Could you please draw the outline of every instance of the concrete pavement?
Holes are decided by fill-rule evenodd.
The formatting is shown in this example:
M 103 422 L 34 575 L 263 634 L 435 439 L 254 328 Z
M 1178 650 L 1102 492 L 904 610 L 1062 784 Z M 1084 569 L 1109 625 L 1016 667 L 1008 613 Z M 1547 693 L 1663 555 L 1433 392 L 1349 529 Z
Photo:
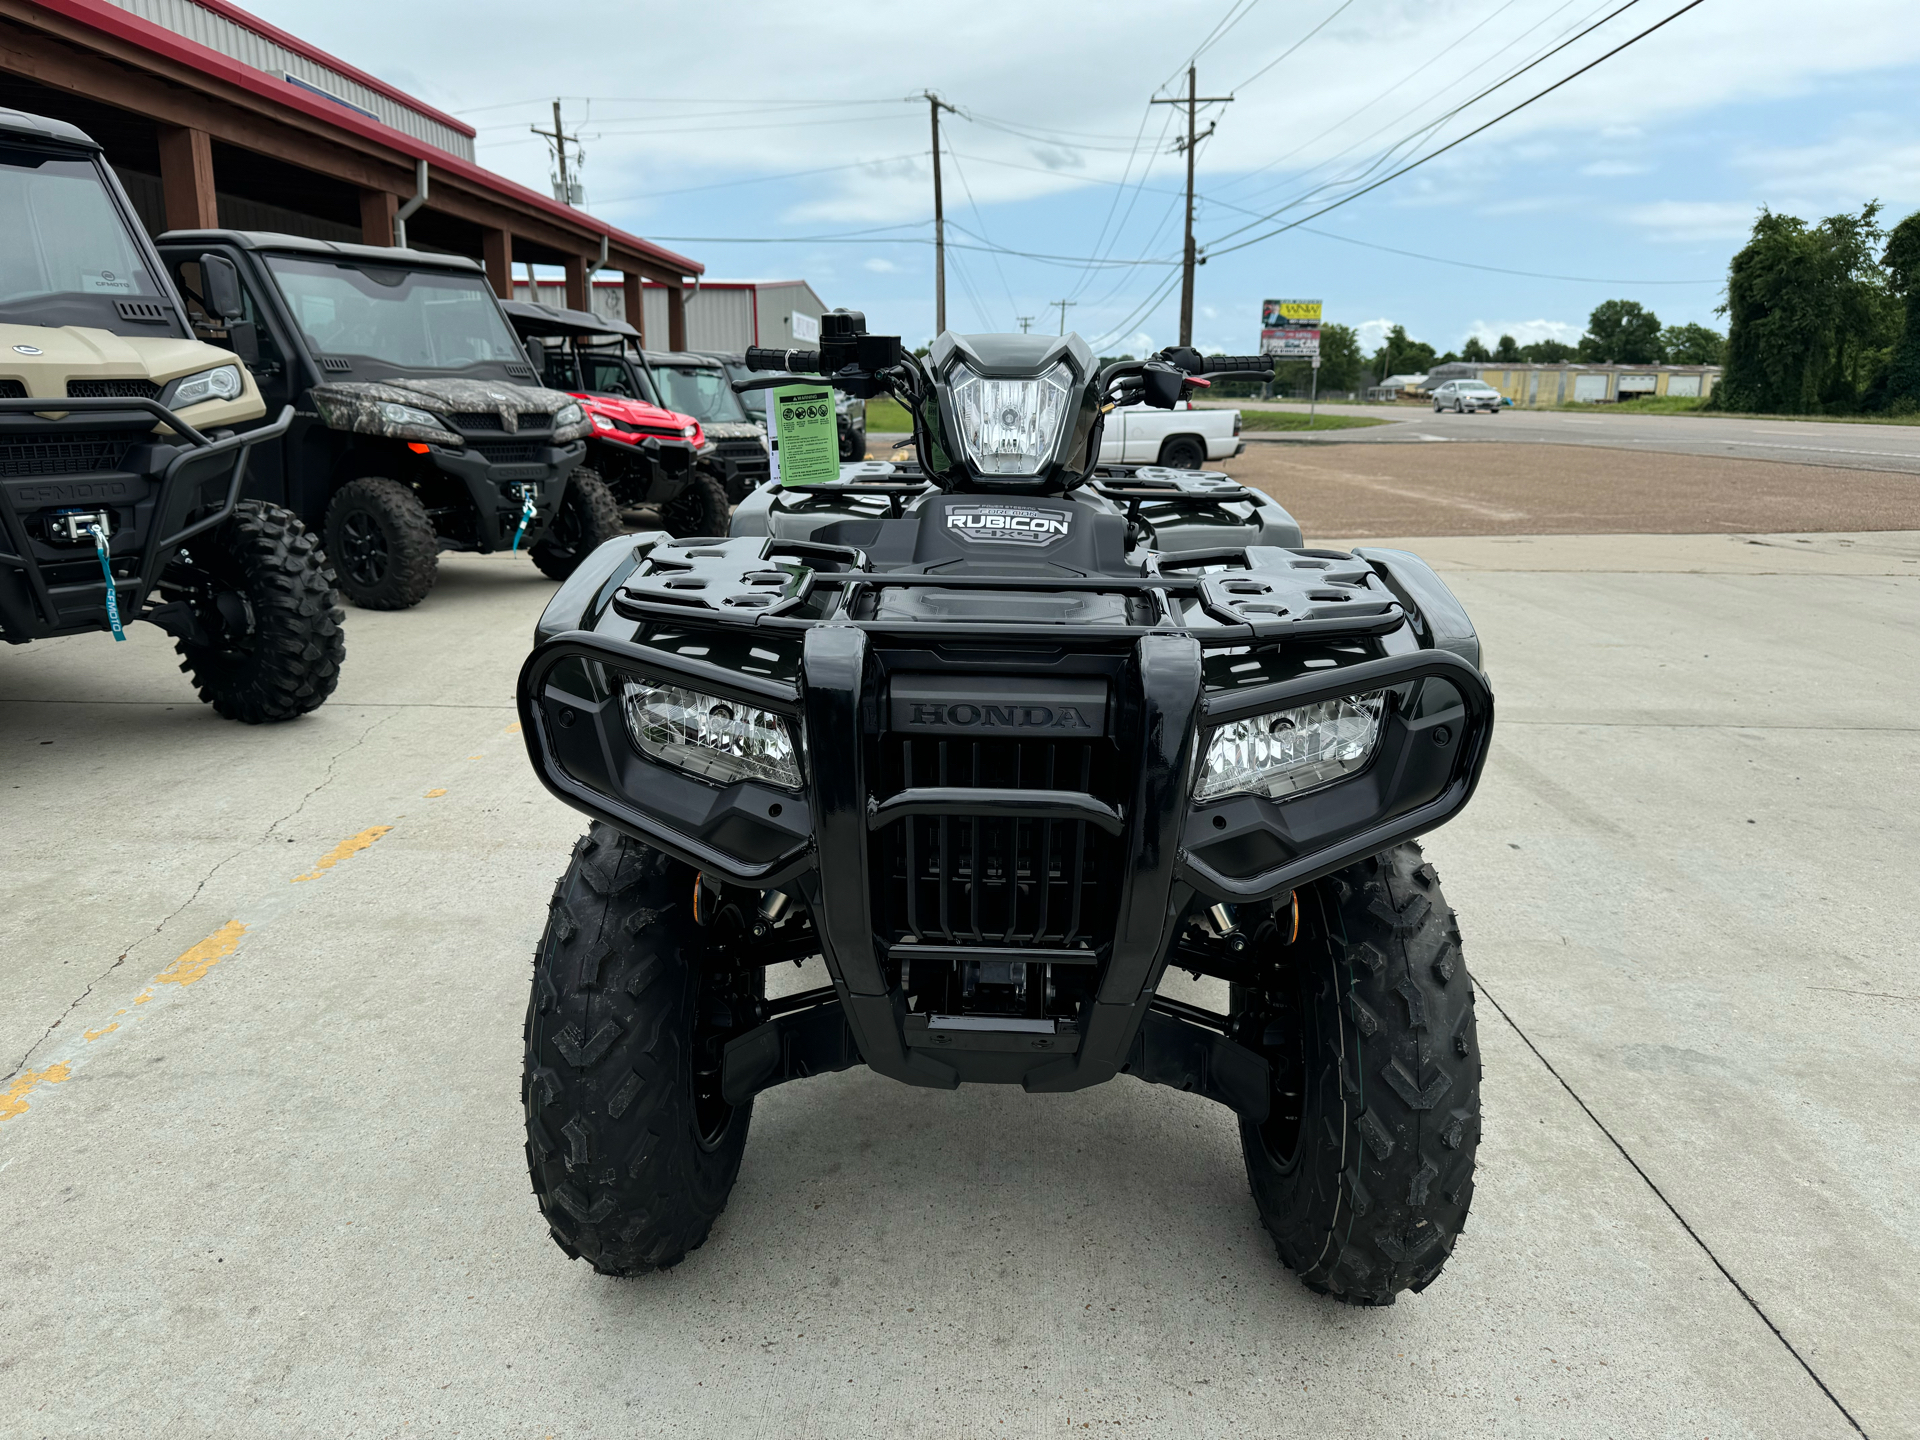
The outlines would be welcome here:
M 916 1092 L 859 1070 L 784 1087 L 761 1098 L 739 1186 L 711 1242 L 670 1274 L 616 1284 L 562 1258 L 536 1218 L 520 1154 L 519 1033 L 532 946 L 580 819 L 537 787 L 512 728 L 511 681 L 550 586 L 524 560 L 445 556 L 441 587 L 413 613 L 351 612 L 343 689 L 314 717 L 276 729 L 229 726 L 195 703 L 152 628 L 0 652 L 0 1215 L 0 1413 L 13 1433 L 238 1434 L 420 1432 L 1055 1434 L 1857 1434 L 1916 1434 L 1915 536 L 1455 538 L 1428 546 L 1484 632 L 1501 707 L 1495 755 L 1473 807 L 1429 840 L 1481 986 L 1488 1118 L 1473 1220 L 1443 1280 L 1386 1312 L 1350 1312 L 1307 1294 L 1274 1260 L 1255 1219 L 1226 1111 L 1128 1078 L 1077 1096 Z

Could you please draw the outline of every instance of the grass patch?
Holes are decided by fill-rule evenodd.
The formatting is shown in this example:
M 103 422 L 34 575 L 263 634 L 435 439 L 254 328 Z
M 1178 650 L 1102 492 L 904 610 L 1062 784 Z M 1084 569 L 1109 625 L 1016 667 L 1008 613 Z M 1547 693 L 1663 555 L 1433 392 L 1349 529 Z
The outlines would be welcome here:
M 908 412 L 899 402 L 890 397 L 879 397 L 866 400 L 866 423 L 869 433 L 911 433 L 912 425 Z
M 1376 418 L 1320 414 L 1311 417 L 1305 413 L 1246 409 L 1241 412 L 1243 431 L 1319 432 L 1371 427 L 1395 422 Z
M 1799 422 L 1913 426 L 1921 421 L 1916 415 L 1874 415 L 1818 414 L 1784 415 L 1739 412 L 1710 408 L 1705 399 L 1692 397 L 1654 396 L 1613 403 L 1564 403 L 1548 408 L 1556 411 L 1600 415 L 1614 414 L 1679 415 L 1729 419 L 1795 421 Z

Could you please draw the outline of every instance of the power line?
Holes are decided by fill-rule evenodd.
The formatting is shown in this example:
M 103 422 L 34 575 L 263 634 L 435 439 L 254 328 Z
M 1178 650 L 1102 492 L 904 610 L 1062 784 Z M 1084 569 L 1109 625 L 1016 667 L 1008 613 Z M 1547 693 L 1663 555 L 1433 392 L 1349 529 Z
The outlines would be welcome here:
M 1481 125 L 1382 178 L 1333 202 L 1303 218 L 1234 245 L 1210 250 L 1210 255 L 1229 253 L 1272 238 L 1353 201 L 1446 153 L 1557 90 L 1702 4 L 1705 0 L 1690 0 L 1678 10 L 1592 61 Z
M 1236 92 L 1246 87 L 1291 56 L 1354 3 L 1354 0 L 1344 0 L 1336 9 L 1303 37 L 1274 60 L 1269 62 L 1245 80 L 1233 88 Z
M 1060 319 L 1057 334 L 1064 334 L 1065 316 L 1066 309 L 1078 304 L 1070 298 L 1047 302 L 1047 304 L 1059 308 Z
M 1724 276 L 1708 280 L 1650 280 L 1568 276 L 1504 268 L 1402 250 L 1324 231 L 1303 224 L 1300 228 L 1306 233 L 1323 238 L 1409 258 L 1468 269 L 1512 276 L 1579 283 L 1631 286 L 1667 286 L 1718 285 L 1723 283 Z

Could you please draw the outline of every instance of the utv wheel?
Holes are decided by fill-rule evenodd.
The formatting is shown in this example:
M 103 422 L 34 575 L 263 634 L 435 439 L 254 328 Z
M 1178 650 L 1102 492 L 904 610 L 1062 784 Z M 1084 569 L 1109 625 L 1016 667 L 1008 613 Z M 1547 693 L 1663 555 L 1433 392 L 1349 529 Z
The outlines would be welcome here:
M 621 533 L 620 513 L 611 491 L 596 471 L 578 469 L 571 476 L 559 506 L 543 538 L 528 549 L 536 566 L 551 579 L 564 580 L 603 542 Z
M 1186 470 L 1200 470 L 1206 462 L 1206 452 L 1200 441 L 1190 436 L 1176 436 L 1165 441 L 1161 449 L 1158 463 L 1165 467 Z
M 437 574 L 438 539 L 423 504 L 412 488 L 384 477 L 364 477 L 343 486 L 330 503 L 325 520 L 326 545 L 342 591 L 357 607 L 379 610 L 402 610 L 416 605 L 432 590 Z
M 682 492 L 657 508 L 663 528 L 673 537 L 724 537 L 728 534 L 730 510 L 725 490 L 715 478 L 703 471 L 690 472 Z
M 229 522 L 188 542 L 190 606 L 207 644 L 176 640 L 176 648 L 200 698 L 223 717 L 252 724 L 290 719 L 318 708 L 335 689 L 344 655 L 343 614 L 337 605 L 332 572 L 315 538 L 290 511 L 257 501 L 241 501 Z
M 1480 1124 L 1479 1067 L 1471 980 L 1462 960 L 1459 933 L 1432 868 L 1410 842 L 1298 891 L 1300 939 L 1290 946 L 1284 929 L 1269 924 L 1255 938 L 1262 964 L 1275 964 L 1294 981 L 1272 992 L 1233 987 L 1237 1031 L 1266 1054 L 1275 1074 L 1270 1117 L 1261 1125 L 1241 1122 L 1243 1149 L 1253 1197 L 1282 1261 L 1311 1289 L 1353 1305 L 1390 1305 L 1401 1290 L 1421 1291 L 1439 1275 L 1467 1219 Z
M 721 1048 L 727 1038 L 755 1022 L 764 973 L 702 972 L 702 931 L 692 918 L 695 871 L 597 822 L 579 842 L 551 903 L 548 925 L 538 947 L 525 1033 L 524 1098 L 529 1169 L 540 1208 L 560 1249 L 608 1275 L 633 1275 L 672 1266 L 705 1241 L 735 1182 L 749 1127 L 752 1103 L 733 1108 L 720 1095 Z

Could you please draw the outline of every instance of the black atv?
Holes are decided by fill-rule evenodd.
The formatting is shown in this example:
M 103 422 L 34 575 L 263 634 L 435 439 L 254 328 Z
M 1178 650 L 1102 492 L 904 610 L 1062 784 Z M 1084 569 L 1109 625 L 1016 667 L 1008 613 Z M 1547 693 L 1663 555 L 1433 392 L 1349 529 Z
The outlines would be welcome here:
M 336 687 L 345 649 L 331 571 L 315 537 L 288 510 L 241 496 L 251 450 L 284 434 L 293 416 L 284 406 L 270 422 L 258 388 L 230 353 L 194 339 L 183 308 L 115 175 L 95 141 L 65 123 L 0 109 L 0 213 L 10 226 L 0 281 L 0 590 L 0 639 L 12 644 L 105 630 L 124 640 L 126 626 L 141 619 L 168 631 L 201 698 L 223 716 L 251 723 L 291 719 L 319 707 Z M 210 304 L 237 319 L 238 291 L 223 284 Z
M 1019 1084 L 1032 1093 L 1080 1089 L 1122 1074 L 1199 1093 L 1236 1112 L 1254 1201 L 1285 1262 L 1312 1288 L 1353 1304 L 1384 1304 L 1435 1279 L 1465 1224 L 1480 1130 L 1478 1044 L 1459 930 L 1415 838 L 1459 813 L 1477 786 L 1494 712 L 1469 618 L 1431 569 L 1406 552 L 1309 550 L 1279 504 L 1220 475 L 1096 464 L 1105 411 L 1137 399 L 1169 407 L 1210 374 L 1262 374 L 1272 361 L 1173 351 L 1100 369 L 1079 337 L 941 335 L 924 365 L 850 312 L 832 312 L 818 352 L 750 352 L 755 368 L 818 372 L 852 395 L 894 394 L 913 416 L 918 465 L 845 467 L 838 485 L 760 490 L 723 543 L 636 536 L 603 547 L 554 597 L 520 677 L 519 704 L 531 760 L 551 792 L 595 819 L 559 885 L 537 956 L 525 1041 L 527 1153 L 540 1208 L 562 1250 L 618 1275 L 671 1266 L 706 1238 L 738 1172 L 755 1094 L 789 1080 L 862 1064 L 909 1085 Z M 821 955 L 832 984 L 769 1001 L 766 967 Z M 1229 1007 L 1216 1013 L 1159 994 L 1170 969 L 1226 981 Z
M 256 448 L 250 490 L 280 501 L 323 532 L 344 593 L 358 606 L 395 611 L 420 603 L 435 583 L 439 551 L 527 551 L 541 571 L 559 580 L 621 527 L 612 496 L 592 474 L 575 479 L 591 426 L 573 397 L 537 386 L 529 361 L 477 263 L 462 257 L 246 231 L 168 231 L 157 242 L 206 339 L 232 351 L 246 365 L 271 407 L 294 406 L 292 428 Z M 206 299 L 217 284 L 237 286 L 244 306 L 238 317 L 222 317 Z
M 727 529 L 729 506 L 723 483 L 706 461 L 717 451 L 693 417 L 664 410 L 657 402 L 651 377 L 639 360 L 640 333 L 624 322 L 592 313 L 515 300 L 502 306 L 527 348 L 528 358 L 543 383 L 582 402 L 592 428 L 587 463 L 576 475 L 591 475 L 605 482 L 620 508 L 650 507 L 660 527 L 675 537 L 722 535 Z

